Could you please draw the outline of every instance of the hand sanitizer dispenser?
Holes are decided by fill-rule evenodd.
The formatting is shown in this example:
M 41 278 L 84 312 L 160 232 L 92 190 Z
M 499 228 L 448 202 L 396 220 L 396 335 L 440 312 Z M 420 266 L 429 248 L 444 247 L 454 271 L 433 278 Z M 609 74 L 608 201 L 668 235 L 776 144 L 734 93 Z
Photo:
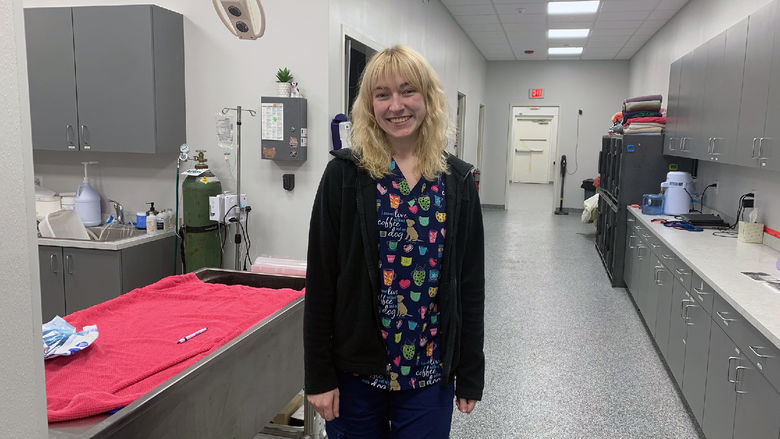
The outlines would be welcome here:
M 91 164 L 97 164 L 96 160 L 89 162 L 81 162 L 84 166 L 84 177 L 83 182 L 78 188 L 75 200 L 75 210 L 78 215 L 85 226 L 96 226 L 102 224 L 101 205 L 101 196 L 88 184 L 87 166 Z

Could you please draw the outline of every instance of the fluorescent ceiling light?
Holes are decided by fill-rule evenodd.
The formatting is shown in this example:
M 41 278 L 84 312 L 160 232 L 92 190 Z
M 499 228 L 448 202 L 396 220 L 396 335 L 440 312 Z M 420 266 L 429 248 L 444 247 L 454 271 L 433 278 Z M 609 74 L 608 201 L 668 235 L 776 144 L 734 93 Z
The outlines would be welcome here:
M 583 47 L 552 47 L 548 49 L 548 55 L 581 55 L 583 51 Z
M 599 1 L 562 1 L 560 2 L 548 2 L 548 14 L 552 15 L 555 14 L 589 14 L 596 13 L 599 5 Z
M 548 29 L 548 38 L 552 39 L 559 38 L 584 38 L 588 37 L 590 29 Z

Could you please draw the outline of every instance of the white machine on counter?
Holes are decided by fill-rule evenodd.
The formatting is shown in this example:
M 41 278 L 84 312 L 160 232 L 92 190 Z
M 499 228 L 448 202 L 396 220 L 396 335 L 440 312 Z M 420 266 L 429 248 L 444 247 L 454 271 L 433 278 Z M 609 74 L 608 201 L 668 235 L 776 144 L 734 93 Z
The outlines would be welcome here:
M 664 214 L 669 215 L 679 215 L 688 214 L 691 208 L 691 198 L 690 194 L 692 189 L 692 178 L 690 173 L 679 171 L 672 171 L 667 173 L 667 180 L 661 184 L 661 188 L 665 189 L 664 196 Z

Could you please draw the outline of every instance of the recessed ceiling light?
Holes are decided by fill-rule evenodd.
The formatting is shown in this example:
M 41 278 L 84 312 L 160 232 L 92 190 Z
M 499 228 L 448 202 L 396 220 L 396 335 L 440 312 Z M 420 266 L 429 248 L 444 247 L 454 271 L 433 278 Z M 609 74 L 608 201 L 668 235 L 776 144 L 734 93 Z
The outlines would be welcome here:
M 559 38 L 584 38 L 588 37 L 590 29 L 548 29 L 548 38 L 552 39 Z
M 548 2 L 548 14 L 591 14 L 597 12 L 600 1 L 561 1 L 559 2 Z
M 583 47 L 552 47 L 548 49 L 548 55 L 581 55 L 583 51 Z

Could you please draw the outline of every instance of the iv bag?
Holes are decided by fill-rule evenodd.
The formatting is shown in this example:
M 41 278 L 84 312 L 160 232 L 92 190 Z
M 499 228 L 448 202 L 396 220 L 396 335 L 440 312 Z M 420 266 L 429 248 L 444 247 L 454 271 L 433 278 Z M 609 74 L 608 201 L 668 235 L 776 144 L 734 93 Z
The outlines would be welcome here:
M 218 111 L 216 118 L 216 135 L 217 133 L 218 147 L 226 149 L 232 149 L 235 143 L 235 126 L 234 117 L 230 114 L 223 114 Z

